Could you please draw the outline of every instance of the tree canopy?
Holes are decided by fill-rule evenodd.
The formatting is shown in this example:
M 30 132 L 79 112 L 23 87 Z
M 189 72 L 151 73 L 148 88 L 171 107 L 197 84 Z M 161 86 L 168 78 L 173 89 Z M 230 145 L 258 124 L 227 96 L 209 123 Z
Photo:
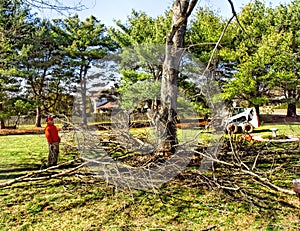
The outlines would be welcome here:
M 49 113 L 70 113 L 70 106 L 75 88 L 86 91 L 84 83 L 96 77 L 89 72 L 93 66 L 97 66 L 97 62 L 110 53 L 121 52 L 122 62 L 118 71 L 123 75 L 118 85 L 121 89 L 143 79 L 162 81 L 163 77 L 163 61 L 166 57 L 162 53 L 171 26 L 174 9 L 170 9 L 161 15 L 154 18 L 145 13 L 132 10 L 125 23 L 117 20 L 115 27 L 107 28 L 100 20 L 92 16 L 82 20 L 75 14 L 63 19 L 49 20 L 43 20 L 30 13 L 33 2 L 27 1 L 5 0 L 0 3 L 0 58 L 0 112 L 1 126 L 4 127 L 5 120 L 14 113 L 9 113 L 13 99 L 20 100 L 27 98 L 23 103 L 35 107 L 36 121 L 36 126 L 41 126 L 41 115 Z M 233 100 L 237 102 L 242 106 L 254 106 L 258 109 L 262 105 L 271 104 L 276 101 L 288 105 L 287 116 L 295 116 L 297 103 L 299 99 L 299 19 L 299 1 L 295 0 L 288 4 L 275 7 L 268 7 L 261 1 L 255 1 L 246 5 L 237 16 L 237 19 L 228 25 L 226 20 L 207 8 L 198 8 L 187 25 L 182 48 L 191 53 L 201 62 L 205 65 L 210 64 L 209 68 L 214 74 L 222 90 L 224 99 L 230 105 Z M 180 88 L 184 89 L 191 98 L 197 94 L 197 90 L 184 74 L 179 73 L 178 84 Z M 202 108 L 206 105 L 202 98 L 196 98 L 195 107 Z M 214 53 L 213 50 L 226 26 L 227 28 Z M 133 62 L 132 49 L 136 50 L 134 54 L 139 56 L 138 62 Z M 159 61 L 149 63 L 144 58 Z M 66 101 L 58 106 L 57 102 Z

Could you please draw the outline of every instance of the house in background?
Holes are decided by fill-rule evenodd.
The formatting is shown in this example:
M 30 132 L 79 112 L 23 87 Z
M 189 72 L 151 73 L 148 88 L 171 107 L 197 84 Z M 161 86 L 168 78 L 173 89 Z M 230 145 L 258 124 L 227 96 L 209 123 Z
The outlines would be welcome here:
M 114 109 L 119 107 L 118 103 L 117 99 L 118 100 L 117 96 L 109 94 L 103 93 L 104 92 L 99 92 L 91 95 L 90 98 L 92 102 L 93 106 L 93 113 L 100 113 L 109 112 Z
M 94 113 L 100 113 L 109 112 L 114 109 L 118 108 L 120 106 L 117 103 L 117 101 L 110 101 L 107 99 L 102 99 L 102 101 L 98 102 L 96 102 L 95 107 Z

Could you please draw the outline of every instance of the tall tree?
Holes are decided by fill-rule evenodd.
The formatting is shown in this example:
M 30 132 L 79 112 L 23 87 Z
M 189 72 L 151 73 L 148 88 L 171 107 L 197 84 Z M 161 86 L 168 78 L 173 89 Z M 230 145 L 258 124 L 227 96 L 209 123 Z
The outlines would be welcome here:
M 234 63 L 234 78 L 228 80 L 223 89 L 225 99 L 230 101 L 234 99 L 238 100 L 242 106 L 254 106 L 259 114 L 259 106 L 268 100 L 266 96 L 268 78 L 268 63 L 266 63 L 265 57 L 260 47 L 263 43 L 263 36 L 267 33 L 271 26 L 271 9 L 265 7 L 263 3 L 259 1 L 249 4 L 244 7 L 239 15 L 238 14 L 239 21 L 235 21 L 232 25 L 231 33 L 232 37 L 232 45 L 228 45 L 220 50 L 220 59 L 228 63 Z
M 0 128 L 5 128 L 5 120 L 9 114 L 5 111 L 6 104 L 13 95 L 20 90 L 20 84 L 18 79 L 16 76 L 16 63 L 19 57 L 17 56 L 19 55 L 18 51 L 22 45 L 25 37 L 28 33 L 28 29 L 29 25 L 28 20 L 29 14 L 29 10 L 27 6 L 22 4 L 22 1 L 14 0 L 4 0 L 0 2 L 0 123 L 1 121 Z
M 184 39 L 187 28 L 188 19 L 197 3 L 197 0 L 177 0 L 173 3 L 172 10 L 172 22 L 171 29 L 166 36 L 165 49 L 165 58 L 163 68 L 161 90 L 161 107 L 157 121 L 161 121 L 157 123 L 160 140 L 160 147 L 163 149 L 174 153 L 176 149 L 176 144 L 178 143 L 177 136 L 177 130 L 176 126 L 178 87 L 178 81 L 179 67 L 184 49 Z
M 287 116 L 292 117 L 297 115 L 296 110 L 296 105 L 299 100 L 300 94 L 299 90 L 300 76 L 300 56 L 299 52 L 300 42 L 300 35 L 299 30 L 300 24 L 299 19 L 300 15 L 299 10 L 300 4 L 300 0 L 296 0 L 286 5 L 281 5 L 274 10 L 273 19 L 274 17 L 274 25 L 270 34 L 270 39 L 274 39 L 271 47 L 272 51 L 267 53 L 273 62 L 272 66 L 270 68 L 270 74 L 274 80 L 274 85 L 280 87 L 288 105 L 287 110 Z M 278 38 L 274 42 L 275 35 Z
M 89 76 L 89 71 L 96 62 L 96 61 L 101 59 L 108 54 L 109 51 L 114 49 L 113 44 L 106 32 L 105 26 L 93 16 L 91 16 L 83 21 L 80 20 L 77 14 L 76 14 L 63 20 L 55 20 L 56 25 L 64 31 L 66 40 L 68 44 L 64 49 L 64 50 L 69 58 L 69 67 L 73 74 L 72 81 L 77 87 L 81 100 L 81 110 L 82 124 L 86 126 L 87 124 L 87 93 L 92 76 Z
M 163 50 L 164 49 L 163 45 L 165 42 L 165 36 L 171 25 L 171 18 L 170 11 L 166 12 L 165 15 L 153 18 L 142 12 L 137 12 L 133 10 L 126 23 L 124 24 L 120 21 L 116 21 L 117 27 L 109 29 L 109 33 L 113 39 L 122 50 L 121 56 L 122 60 L 121 65 L 121 69 L 129 71 L 130 70 L 137 72 L 140 70 L 149 74 L 148 78 L 156 80 L 160 80 L 162 76 Z M 133 73 L 132 79 L 133 81 L 135 77 Z M 127 71 L 127 75 L 125 78 L 129 77 Z
M 211 56 L 212 51 L 219 39 L 226 22 L 213 11 L 206 8 L 199 7 L 195 13 L 195 15 L 192 19 L 190 24 L 190 28 L 188 28 L 187 32 L 186 45 L 188 49 L 194 56 L 198 57 L 201 62 L 207 64 Z M 227 32 L 223 37 L 220 43 L 218 48 L 230 45 L 231 34 Z M 212 64 L 214 69 L 218 60 L 216 60 Z
M 275 8 L 266 7 L 262 1 L 257 1 L 247 5 L 239 15 L 239 25 L 237 21 L 233 26 L 238 29 L 233 35 L 232 39 L 234 46 L 222 48 L 220 52 L 221 59 L 232 63 L 235 69 L 234 74 L 234 78 L 229 79 L 223 88 L 225 98 L 229 100 L 238 99 L 243 106 L 255 106 L 259 113 L 259 106 L 267 102 L 274 96 L 274 92 L 280 92 L 279 97 L 284 96 L 288 107 L 287 112 L 287 116 L 296 116 L 296 103 L 299 98 L 299 91 L 298 87 L 299 83 L 299 35 L 298 30 L 300 21 L 295 19 L 299 17 L 299 1 L 294 1 L 288 5 L 281 5 Z
M 36 19 L 31 34 L 30 38 L 27 39 L 21 50 L 19 65 L 20 72 L 19 73 L 25 81 L 29 96 L 33 97 L 36 105 L 36 117 L 35 126 L 41 127 L 42 114 L 46 112 L 56 104 L 59 96 L 62 91 L 62 82 L 68 72 L 64 67 L 64 56 L 61 48 L 63 40 L 60 33 L 56 33 L 53 26 L 50 21 Z

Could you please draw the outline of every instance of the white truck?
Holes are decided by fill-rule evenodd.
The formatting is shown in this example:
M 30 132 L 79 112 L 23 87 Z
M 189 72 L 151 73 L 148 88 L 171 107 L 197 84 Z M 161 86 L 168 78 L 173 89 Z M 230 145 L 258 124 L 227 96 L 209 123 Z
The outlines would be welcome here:
M 240 131 L 242 131 L 245 133 L 249 133 L 253 132 L 254 128 L 256 128 L 260 126 L 260 124 L 258 116 L 256 112 L 255 108 L 250 108 L 234 107 L 232 111 L 231 116 L 229 117 L 225 120 L 226 128 L 226 132 L 231 133 L 236 133 Z

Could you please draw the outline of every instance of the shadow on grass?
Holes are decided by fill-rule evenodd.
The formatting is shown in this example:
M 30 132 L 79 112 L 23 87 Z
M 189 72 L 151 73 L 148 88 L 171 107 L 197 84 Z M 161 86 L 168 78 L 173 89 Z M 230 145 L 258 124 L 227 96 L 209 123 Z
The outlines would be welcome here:
M 0 180 L 8 180 L 17 178 L 33 172 L 36 171 L 42 170 L 47 168 L 46 163 L 42 163 L 44 164 L 28 164 L 10 165 L 0 166 Z M 70 168 L 73 168 L 79 165 L 75 164 L 70 164 L 65 166 L 59 166 L 61 167 L 57 168 L 57 171 Z M 50 172 L 52 173 L 43 173 L 43 176 L 48 175 L 50 175 L 54 173 L 54 171 Z
M 270 134 L 273 133 L 269 130 L 271 129 L 262 129 L 258 130 L 255 130 L 253 133 L 254 135 L 258 133 L 258 134 L 261 133 L 270 132 Z
M 41 169 L 41 165 L 35 164 L 31 164 L 33 165 L 23 165 L 5 166 L 0 166 L 0 180 L 5 180 L 14 179 L 21 176 L 25 175 L 33 171 L 36 171 Z
M 25 166 L 23 165 L 18 165 L 21 167 L 17 167 L 15 166 L 11 168 L 9 167 L 8 169 L 5 165 L 5 168 L 4 166 L 0 166 L 0 174 L 10 173 L 17 172 L 31 171 L 35 171 L 40 169 L 41 167 L 41 165 L 35 164 L 31 165 L 27 165 Z

